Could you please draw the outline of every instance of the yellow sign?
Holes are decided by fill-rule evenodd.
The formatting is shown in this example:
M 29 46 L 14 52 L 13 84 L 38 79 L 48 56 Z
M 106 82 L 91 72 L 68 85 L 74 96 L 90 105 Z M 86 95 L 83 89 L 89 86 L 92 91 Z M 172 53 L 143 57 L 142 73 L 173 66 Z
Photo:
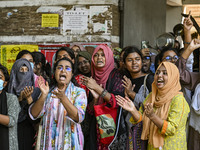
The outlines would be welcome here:
M 1 64 L 5 66 L 5 68 L 6 66 L 8 70 L 10 73 L 13 63 L 14 65 L 14 63 L 16 59 L 17 54 L 21 51 L 23 50 L 27 50 L 31 52 L 38 51 L 38 45 L 1 45 L 1 61 L 0 59 Z
M 42 14 L 42 27 L 58 27 L 59 19 L 59 14 Z

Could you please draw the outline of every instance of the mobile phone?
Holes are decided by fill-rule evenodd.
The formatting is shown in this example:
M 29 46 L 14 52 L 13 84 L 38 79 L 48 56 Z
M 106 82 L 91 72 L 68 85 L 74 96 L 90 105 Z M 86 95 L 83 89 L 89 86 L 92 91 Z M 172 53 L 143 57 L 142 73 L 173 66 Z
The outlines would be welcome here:
M 142 41 L 141 44 L 141 49 L 148 48 L 149 42 L 147 41 Z

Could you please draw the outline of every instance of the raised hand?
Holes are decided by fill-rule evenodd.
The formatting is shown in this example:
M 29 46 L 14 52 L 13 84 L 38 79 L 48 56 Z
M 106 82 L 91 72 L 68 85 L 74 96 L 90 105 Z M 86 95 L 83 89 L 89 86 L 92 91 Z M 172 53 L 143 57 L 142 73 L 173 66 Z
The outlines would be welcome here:
M 151 119 L 155 113 L 154 112 L 152 103 L 147 103 L 144 107 L 144 112 L 147 117 Z
M 65 97 L 66 98 L 65 92 L 67 88 L 67 87 L 66 83 L 62 89 L 59 89 L 52 91 L 52 94 L 55 94 L 51 96 L 51 97 L 60 99 L 62 103 L 62 101 Z
M 184 30 L 190 30 L 192 28 L 193 24 L 193 23 L 190 18 L 191 16 L 191 11 L 189 11 L 189 13 L 188 17 L 185 18 L 183 23 L 184 27 Z
M 132 93 L 136 93 L 133 91 L 135 87 L 135 85 L 132 85 L 132 83 L 130 79 L 125 76 L 123 76 L 123 81 L 122 79 L 123 84 L 122 85 L 125 89 L 125 96 L 131 96 Z
M 133 102 L 127 97 L 124 98 L 119 95 L 117 95 L 116 98 L 117 104 L 123 108 L 124 109 L 130 112 L 135 111 L 137 110 Z
M 49 86 L 47 81 L 46 80 L 46 84 L 44 78 L 41 76 L 39 76 L 38 79 L 38 85 L 40 89 L 43 94 L 48 95 L 49 90 Z
M 187 48 L 186 50 L 193 51 L 198 48 L 200 47 L 200 40 L 198 39 L 193 39 L 190 44 Z

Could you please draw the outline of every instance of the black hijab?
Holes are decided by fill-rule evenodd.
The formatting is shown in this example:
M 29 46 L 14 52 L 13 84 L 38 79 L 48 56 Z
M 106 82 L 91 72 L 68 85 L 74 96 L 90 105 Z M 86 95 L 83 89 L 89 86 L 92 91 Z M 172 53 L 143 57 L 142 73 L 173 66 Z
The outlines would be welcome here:
M 18 96 L 18 98 L 22 90 L 27 86 L 27 87 L 30 86 L 34 86 L 34 75 L 30 62 L 26 59 L 20 58 L 22 59 L 15 60 L 17 61 L 13 64 L 10 75 L 10 82 L 8 86 L 8 92 L 11 93 L 12 93 Z M 28 72 L 21 72 L 19 71 L 22 66 L 26 66 L 28 68 Z
M 8 127 L 0 124 L 0 136 L 1 146 L 1 150 L 9 150 L 9 131 Z M 7 99 L 6 93 L 3 89 L 0 95 L 0 114 L 4 115 L 8 115 Z

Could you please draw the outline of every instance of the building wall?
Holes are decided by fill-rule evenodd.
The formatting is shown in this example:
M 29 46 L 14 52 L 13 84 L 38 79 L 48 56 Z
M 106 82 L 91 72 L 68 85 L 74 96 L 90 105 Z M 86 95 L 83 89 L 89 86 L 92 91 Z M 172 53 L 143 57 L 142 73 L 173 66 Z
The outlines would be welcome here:
M 55 1 L 51 0 L 33 0 L 31 1 L 26 0 L 22 1 L 0 1 L 0 43 L 5 44 L 14 43 L 12 44 L 21 43 L 32 44 L 37 43 L 41 44 L 48 43 L 61 43 L 84 42 L 106 42 L 115 45 L 119 45 L 119 21 L 118 0 L 102 0 L 98 1 L 88 0 L 59 0 Z M 63 27 L 64 27 L 63 22 L 64 22 L 63 11 L 76 10 L 84 10 L 88 12 L 88 20 L 87 29 L 81 30 L 64 30 Z M 42 14 L 55 14 L 59 14 L 59 27 L 42 27 Z
M 156 37 L 157 37 L 161 34 L 166 31 L 166 1 L 164 0 L 125 0 L 124 13 L 124 25 L 123 29 L 124 33 L 123 42 L 124 40 L 124 46 L 133 45 L 137 45 L 140 49 L 141 45 L 141 40 L 145 40 L 149 41 L 150 45 L 154 45 Z
M 181 23 L 182 19 L 181 12 L 182 14 L 182 7 L 167 6 L 166 13 L 166 32 L 172 32 L 175 25 Z
M 182 1 L 184 5 L 189 4 L 200 4 L 200 1 L 198 0 L 184 0 Z

